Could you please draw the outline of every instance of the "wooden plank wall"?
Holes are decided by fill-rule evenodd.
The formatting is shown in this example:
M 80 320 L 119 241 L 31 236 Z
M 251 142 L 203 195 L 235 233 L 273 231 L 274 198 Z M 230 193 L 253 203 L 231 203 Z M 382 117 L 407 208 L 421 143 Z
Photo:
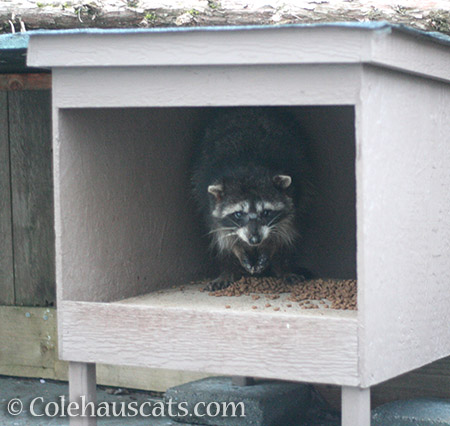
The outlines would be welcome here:
M 13 264 L 12 241 L 11 200 L 11 195 L 9 153 L 9 141 L 8 110 L 7 106 L 8 100 L 7 92 L 0 91 L 0 304 L 4 304 L 9 305 L 14 304 L 14 285 Z
M 51 138 L 51 104 L 50 77 L 47 73 L 36 76 L 24 74 L 0 78 L 0 165 L 0 204 L 0 247 L 1 251 L 0 270 L 0 303 L 6 305 L 51 306 L 55 300 L 53 206 L 52 161 Z
M 46 306 L 53 304 L 55 298 L 53 203 L 51 132 L 51 110 L 50 91 L 19 91 L 9 92 L 9 111 L 12 199 L 15 291 L 15 305 Z

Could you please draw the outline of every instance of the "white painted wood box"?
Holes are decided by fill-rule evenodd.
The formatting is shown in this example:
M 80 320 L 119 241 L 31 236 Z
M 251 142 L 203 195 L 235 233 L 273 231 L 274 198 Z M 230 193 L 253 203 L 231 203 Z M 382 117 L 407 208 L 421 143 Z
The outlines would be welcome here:
M 450 42 L 380 23 L 371 24 L 238 28 L 44 32 L 32 34 L 29 47 L 28 65 L 52 68 L 53 92 L 56 256 L 60 357 L 72 362 L 73 392 L 92 390 L 92 363 L 103 363 L 180 369 L 341 385 L 343 389 L 343 425 L 368 425 L 369 387 L 450 354 Z M 324 276 L 358 279 L 358 311 L 251 309 L 251 303 L 242 302 L 226 310 L 223 301 L 193 290 L 150 293 L 203 278 L 211 271 L 206 246 L 189 191 L 189 158 L 199 130 L 213 107 L 246 106 L 278 106 L 292 110 L 311 137 L 316 182 L 320 195 L 305 242 L 305 262 Z

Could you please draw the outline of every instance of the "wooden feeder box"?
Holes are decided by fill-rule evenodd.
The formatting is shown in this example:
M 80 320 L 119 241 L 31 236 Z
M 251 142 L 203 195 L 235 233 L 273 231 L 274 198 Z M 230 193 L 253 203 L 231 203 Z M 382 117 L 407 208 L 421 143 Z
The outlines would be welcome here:
M 95 363 L 175 369 L 341 385 L 343 390 L 343 426 L 364 426 L 370 423 L 369 387 L 450 354 L 450 57 L 449 40 L 382 23 L 274 27 L 141 30 L 101 30 L 36 32 L 30 38 L 28 65 L 52 68 L 57 293 L 60 358 L 70 361 L 71 394 L 93 394 Z M 251 309 L 253 303 L 237 302 L 226 310 L 224 302 L 187 286 L 211 272 L 206 243 L 190 196 L 189 159 L 211 109 L 235 106 L 276 106 L 292 111 L 312 139 L 311 153 L 319 196 L 304 243 L 306 264 L 325 277 L 358 279 L 357 311 Z M 185 285 L 184 292 L 171 287 Z

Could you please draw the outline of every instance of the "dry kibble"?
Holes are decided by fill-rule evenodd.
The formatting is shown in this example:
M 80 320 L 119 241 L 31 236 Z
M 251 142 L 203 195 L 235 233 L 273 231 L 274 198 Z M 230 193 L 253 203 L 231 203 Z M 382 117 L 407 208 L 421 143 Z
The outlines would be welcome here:
M 253 304 L 252 309 L 257 309 L 257 307 L 258 306 L 254 305 Z
M 279 311 L 281 309 L 279 307 L 275 307 L 273 310 L 275 311 Z
M 317 309 L 320 307 L 316 304 L 311 304 L 312 300 L 316 301 L 325 308 L 351 310 L 357 310 L 357 305 L 356 301 L 357 295 L 357 280 L 321 279 L 310 280 L 293 284 L 288 284 L 279 278 L 269 277 L 243 277 L 225 289 L 209 292 L 209 295 L 219 297 L 223 296 L 234 297 L 238 297 L 242 295 L 251 295 L 253 300 L 258 300 L 261 294 L 266 294 L 267 299 L 272 300 L 278 299 L 281 293 L 290 293 L 287 300 L 298 303 L 303 309 Z M 264 306 L 271 307 L 270 302 Z
M 225 307 L 226 309 L 230 309 L 232 307 L 230 305 L 226 305 Z
M 266 308 L 271 307 L 271 304 L 269 303 L 268 302 L 265 306 Z
M 274 300 L 279 298 L 280 296 L 276 294 L 271 294 L 273 295 L 268 295 L 267 298 L 271 300 Z

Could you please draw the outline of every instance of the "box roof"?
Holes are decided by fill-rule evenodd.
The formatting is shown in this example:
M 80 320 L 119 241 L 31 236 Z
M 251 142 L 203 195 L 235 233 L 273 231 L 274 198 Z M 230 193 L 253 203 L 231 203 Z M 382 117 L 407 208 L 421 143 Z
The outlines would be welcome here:
M 449 81 L 450 77 L 450 36 L 434 32 L 426 32 L 382 21 L 361 23 L 347 22 L 269 26 L 195 27 L 178 27 L 143 29 L 84 29 L 31 31 L 27 33 L 0 35 L 0 51 L 3 57 L 0 63 L 0 72 L 12 64 L 24 67 L 23 60 L 27 47 L 31 46 L 28 57 L 28 65 L 35 67 L 108 66 L 183 65 L 234 64 L 291 63 L 346 63 L 353 62 L 370 63 L 435 77 Z M 266 43 L 271 52 L 253 51 L 239 52 L 239 46 L 235 45 L 238 39 L 258 43 Z M 208 42 L 199 54 L 194 54 L 204 41 L 201 35 L 208 32 Z M 316 44 L 316 52 L 307 52 L 307 43 Z M 227 45 L 237 47 L 232 55 Z M 329 37 L 332 31 L 342 37 Z M 183 54 L 182 49 L 194 49 Z

